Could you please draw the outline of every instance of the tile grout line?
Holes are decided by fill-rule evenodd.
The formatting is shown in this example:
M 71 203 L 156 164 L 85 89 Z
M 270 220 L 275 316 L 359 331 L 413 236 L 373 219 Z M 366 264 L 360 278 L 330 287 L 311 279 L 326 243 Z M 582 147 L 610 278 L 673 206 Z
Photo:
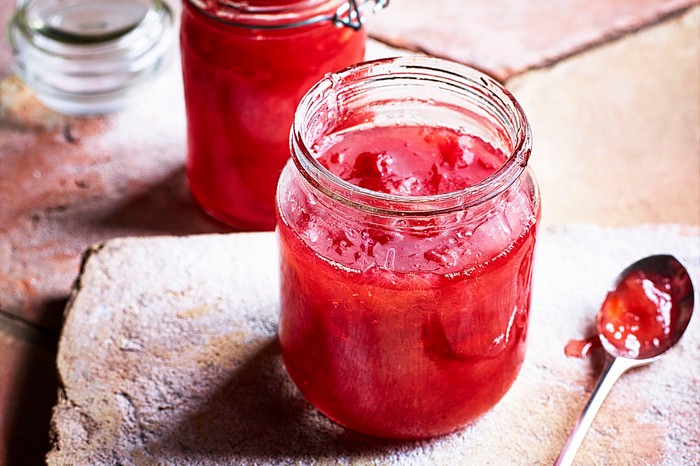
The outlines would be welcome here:
M 505 77 L 497 77 L 499 82 L 506 83 L 512 79 L 530 72 L 551 68 L 561 62 L 584 53 L 598 48 L 653 27 L 660 25 L 668 21 L 681 17 L 695 8 L 700 8 L 700 1 L 694 3 L 663 14 L 643 24 L 629 28 L 622 28 L 612 31 L 598 39 L 574 48 L 570 51 L 542 61 L 541 63 L 532 65 Z M 416 45 L 399 44 L 370 34 L 370 38 L 386 46 L 408 52 L 425 54 L 434 57 L 455 60 L 449 57 L 427 51 L 424 47 Z M 469 66 L 493 76 L 494 72 L 479 67 L 472 63 L 465 63 Z
M 566 53 L 545 60 L 541 63 L 527 68 L 512 74 L 502 82 L 506 82 L 515 77 L 520 76 L 529 72 L 547 69 L 556 65 L 563 61 L 623 39 L 681 17 L 695 8 L 700 8 L 700 2 L 695 3 L 661 15 L 643 24 L 629 28 L 622 28 L 611 31 L 599 39 L 579 46 Z

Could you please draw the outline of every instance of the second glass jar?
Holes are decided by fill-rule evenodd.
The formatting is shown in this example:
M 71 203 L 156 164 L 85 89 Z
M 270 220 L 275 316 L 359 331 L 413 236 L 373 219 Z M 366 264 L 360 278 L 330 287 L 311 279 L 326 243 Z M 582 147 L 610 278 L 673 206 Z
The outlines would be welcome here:
M 186 0 L 183 7 L 181 27 L 181 47 L 188 130 L 188 176 L 191 190 L 198 203 L 212 216 L 241 230 L 271 230 L 274 226 L 274 195 L 278 177 L 289 155 L 288 136 L 295 108 L 304 93 L 325 74 L 363 60 L 367 33 L 361 26 L 361 15 L 364 7 L 384 4 L 379 2 L 334 0 L 253 0 L 246 2 L 227 2 L 204 0 Z
M 325 78 L 304 97 L 295 116 L 291 138 L 292 158 L 282 175 L 278 189 L 278 235 L 281 269 L 280 345 L 287 371 L 306 398 L 328 417 L 347 427 L 371 435 L 394 438 L 422 438 L 448 433 L 477 418 L 497 403 L 513 383 L 524 360 L 530 302 L 532 263 L 540 205 L 538 189 L 527 164 L 530 153 L 530 129 L 521 108 L 507 91 L 490 77 L 458 64 L 425 57 L 408 57 L 361 64 Z

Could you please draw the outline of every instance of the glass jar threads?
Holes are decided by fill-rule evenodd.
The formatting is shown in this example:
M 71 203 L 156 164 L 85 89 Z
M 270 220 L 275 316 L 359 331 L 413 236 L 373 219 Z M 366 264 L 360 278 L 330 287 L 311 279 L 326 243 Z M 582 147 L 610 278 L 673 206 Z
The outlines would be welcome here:
M 326 73 L 343 68 L 364 58 L 366 32 L 362 26 L 362 13 L 369 7 L 381 8 L 386 2 L 359 0 L 255 0 L 246 2 L 189 0 L 184 3 L 181 27 L 181 46 L 188 129 L 188 177 L 193 196 L 210 215 L 232 226 L 246 230 L 271 230 L 274 226 L 274 194 L 280 172 L 289 156 L 288 136 L 295 108 L 304 93 Z
M 517 376 L 524 359 L 531 290 L 532 259 L 540 210 L 539 192 L 527 164 L 531 146 L 529 126 L 520 106 L 502 86 L 487 76 L 462 65 L 425 57 L 407 57 L 360 64 L 324 78 L 305 95 L 297 109 L 291 135 L 292 159 L 284 169 L 277 192 L 278 228 L 281 268 L 281 308 L 279 334 L 282 354 L 289 374 L 306 398 L 327 416 L 352 430 L 389 438 L 423 438 L 452 432 L 487 411 L 503 397 Z

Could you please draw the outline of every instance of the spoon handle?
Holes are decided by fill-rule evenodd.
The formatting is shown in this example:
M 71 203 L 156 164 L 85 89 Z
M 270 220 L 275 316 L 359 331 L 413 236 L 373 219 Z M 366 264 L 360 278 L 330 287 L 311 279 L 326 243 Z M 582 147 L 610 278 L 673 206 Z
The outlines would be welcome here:
M 572 464 L 578 450 L 592 422 L 604 400 L 612 387 L 617 380 L 629 367 L 624 359 L 612 357 L 606 357 L 603 369 L 596 385 L 592 392 L 588 401 L 554 464 L 557 466 L 567 466 Z

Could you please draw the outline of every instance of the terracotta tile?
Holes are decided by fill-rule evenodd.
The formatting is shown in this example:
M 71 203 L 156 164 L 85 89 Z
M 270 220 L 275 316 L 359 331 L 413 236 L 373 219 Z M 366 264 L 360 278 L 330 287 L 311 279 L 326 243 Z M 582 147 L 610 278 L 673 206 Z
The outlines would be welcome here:
M 368 22 L 370 32 L 373 36 L 394 46 L 416 50 L 466 63 L 486 71 L 502 80 L 528 69 L 542 67 L 578 52 L 642 27 L 697 4 L 697 0 L 625 0 L 592 2 L 585 0 L 523 2 L 522 0 L 505 0 L 488 2 L 477 0 L 445 0 L 429 2 L 422 0 L 395 0 L 382 12 Z
M 15 76 L 0 80 L 0 198 L 13 200 L 0 206 L 0 309 L 56 331 L 61 325 L 64 305 L 72 283 L 78 273 L 82 252 L 92 244 L 117 236 L 225 232 L 229 229 L 205 216 L 192 200 L 186 183 L 185 168 L 185 119 L 179 65 L 175 60 L 158 82 L 155 91 L 146 96 L 140 104 L 112 116 L 92 118 L 77 118 L 61 115 L 46 109 Z M 373 41 L 368 52 L 372 58 L 394 55 L 398 52 Z
M 228 230 L 202 213 L 192 199 L 186 184 L 185 167 L 185 116 L 178 62 L 174 61 L 141 102 L 120 113 L 106 117 L 76 118 L 56 114 L 39 104 L 31 92 L 14 76 L 0 80 L 0 198 L 13 200 L 0 206 L 0 309 L 55 330 L 61 325 L 63 305 L 72 282 L 78 273 L 81 253 L 91 244 L 116 236 L 222 232 Z
M 63 388 L 53 415 L 53 446 L 48 465 L 84 464 L 265 465 L 297 464 L 388 465 L 552 465 L 601 370 L 602 352 L 599 348 L 586 360 L 567 358 L 563 350 L 568 339 L 589 337 L 595 324 L 595 314 L 613 277 L 631 262 L 661 249 L 685 261 L 692 276 L 700 273 L 700 228 L 689 237 L 673 225 L 619 229 L 581 225 L 539 230 L 526 358 L 519 376 L 507 395 L 489 412 L 462 431 L 425 442 L 384 442 L 353 434 L 326 419 L 306 402 L 285 371 L 277 337 L 278 307 L 275 236 L 271 233 L 112 240 L 92 252 L 82 269 L 81 286 L 70 307 L 57 358 Z M 627 373 L 615 385 L 587 435 L 575 464 L 698 466 L 700 462 L 700 425 L 696 419 L 700 400 L 700 319 L 691 320 L 684 338 L 657 363 Z M 378 329 L 372 341 L 384 341 Z M 465 369 L 453 358 L 451 367 Z
M 700 7 L 696 7 L 681 16 L 599 48 L 564 61 L 550 69 L 527 73 L 508 81 L 507 85 L 522 104 L 531 124 L 533 133 L 533 155 L 531 161 L 540 182 L 543 199 L 543 222 L 548 223 L 587 222 L 616 226 L 644 223 L 667 223 L 700 224 L 700 40 Z
M 43 457 L 49 446 L 48 431 L 51 409 L 56 400 L 57 387 L 55 361 L 56 337 L 45 334 L 0 313 L 0 464 L 7 466 L 20 465 L 27 466 L 44 464 Z

